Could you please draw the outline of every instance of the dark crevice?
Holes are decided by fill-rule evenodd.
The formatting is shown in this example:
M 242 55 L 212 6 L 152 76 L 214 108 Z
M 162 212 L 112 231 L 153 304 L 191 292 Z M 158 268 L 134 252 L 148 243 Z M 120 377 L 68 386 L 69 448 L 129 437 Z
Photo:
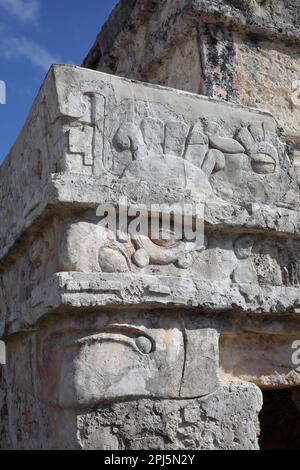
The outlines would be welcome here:
M 299 404 L 295 398 L 300 395 L 300 389 L 286 389 L 280 390 L 263 391 L 263 407 L 260 416 L 260 422 L 261 432 L 259 442 L 261 450 L 300 450 L 300 409 Z

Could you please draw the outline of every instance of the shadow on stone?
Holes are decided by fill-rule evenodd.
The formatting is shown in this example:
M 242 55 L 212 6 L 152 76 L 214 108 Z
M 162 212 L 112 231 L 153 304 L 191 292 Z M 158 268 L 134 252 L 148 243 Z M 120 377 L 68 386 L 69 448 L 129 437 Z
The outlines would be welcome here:
M 299 401 L 300 389 L 294 389 L 288 389 L 267 391 L 263 391 L 264 403 L 260 416 L 261 433 L 259 442 L 261 450 L 300 450 L 300 412 Z

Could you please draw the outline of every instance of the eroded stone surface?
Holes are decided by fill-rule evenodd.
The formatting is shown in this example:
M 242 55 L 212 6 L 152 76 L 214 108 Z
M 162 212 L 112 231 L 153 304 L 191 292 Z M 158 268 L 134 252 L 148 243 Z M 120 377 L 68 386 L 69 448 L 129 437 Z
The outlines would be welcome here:
M 249 381 L 256 384 L 261 388 L 265 390 L 270 389 L 294 387 L 299 385 L 300 373 L 296 368 L 292 361 L 291 346 L 297 339 L 297 335 L 293 336 L 284 336 L 268 334 L 259 334 L 250 332 L 237 335 L 224 335 L 220 341 L 220 358 L 221 376 L 226 380 L 242 380 Z
M 79 427 L 82 445 L 84 449 L 95 449 L 95 439 L 102 449 L 124 450 L 122 449 L 138 450 L 142 449 L 149 450 L 182 450 L 186 449 L 211 450 L 236 450 L 243 449 L 254 450 L 258 449 L 256 436 L 259 425 L 255 414 L 260 410 L 262 402 L 260 390 L 252 386 L 241 385 L 226 387 L 204 400 L 150 402 L 146 400 L 136 402 L 119 404 L 112 407 L 107 407 L 88 416 L 79 416 Z M 94 433 L 99 434 L 95 438 Z
M 299 1 L 285 0 L 270 0 L 266 2 L 237 0 L 194 0 L 166 1 L 139 0 L 130 2 L 121 1 L 100 33 L 93 47 L 84 62 L 84 66 L 107 72 L 220 98 L 250 106 L 259 107 L 271 111 L 289 135 L 293 136 L 299 146 L 299 13 Z
M 256 449 L 259 428 L 257 418 L 262 405 L 259 388 L 299 387 L 300 376 L 289 360 L 289 346 L 299 334 L 300 289 L 299 186 L 288 143 L 270 114 L 170 89 L 142 84 L 96 72 L 69 66 L 55 66 L 49 73 L 21 135 L 0 170 L 0 188 L 1 210 L 7 224 L 0 227 L 0 335 L 7 345 L 7 365 L 0 369 L 0 448 L 133 449 Z M 183 205 L 189 204 L 192 225 L 201 222 L 204 233 L 200 241 L 177 237 L 174 224 L 154 235 L 147 229 L 136 235 L 133 229 L 134 210 L 145 210 L 148 224 L 156 217 L 165 217 L 170 204 L 177 204 L 174 217 Z M 119 219 L 115 227 L 105 228 L 101 223 L 105 211 L 112 207 L 130 212 L 128 220 Z M 254 348 L 261 360 L 252 361 Z M 23 175 L 21 188 L 15 183 Z M 148 213 L 154 203 L 156 211 Z
M 2 229 L 2 257 L 26 229 L 41 214 L 51 212 L 44 209 L 59 203 L 72 204 L 75 211 L 77 203 L 92 207 L 101 202 L 113 202 L 126 195 L 130 204 L 149 203 L 207 203 L 207 220 L 215 224 L 216 217 L 224 225 L 232 206 L 247 219 L 255 209 L 257 204 L 298 209 L 298 187 L 297 176 L 288 152 L 288 147 L 273 118 L 267 114 L 161 88 L 151 87 L 73 67 L 63 66 L 51 69 L 26 125 L 10 155 L 1 168 L 2 210 L 8 225 Z M 24 158 L 23 153 L 36 156 L 36 160 L 31 157 L 29 166 Z M 14 184 L 22 171 L 22 186 Z M 297 226 L 297 211 L 292 222 Z M 165 130 L 160 138 L 157 128 Z M 23 164 L 27 168 L 24 175 Z

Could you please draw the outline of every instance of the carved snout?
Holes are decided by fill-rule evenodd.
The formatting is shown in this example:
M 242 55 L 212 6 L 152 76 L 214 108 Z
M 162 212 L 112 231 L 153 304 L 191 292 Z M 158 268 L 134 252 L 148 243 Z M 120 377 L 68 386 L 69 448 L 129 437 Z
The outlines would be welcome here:
M 53 406 L 65 409 L 90 408 L 109 400 L 116 401 L 131 397 L 136 398 L 143 397 L 176 399 L 203 396 L 215 391 L 219 387 L 218 372 L 218 333 L 214 330 L 205 329 L 196 331 L 182 329 L 181 321 L 169 317 L 162 319 L 163 326 L 156 328 L 148 328 L 121 324 L 111 324 L 94 334 L 88 333 L 65 331 L 48 336 L 40 341 L 39 359 L 40 365 L 41 391 L 44 401 Z

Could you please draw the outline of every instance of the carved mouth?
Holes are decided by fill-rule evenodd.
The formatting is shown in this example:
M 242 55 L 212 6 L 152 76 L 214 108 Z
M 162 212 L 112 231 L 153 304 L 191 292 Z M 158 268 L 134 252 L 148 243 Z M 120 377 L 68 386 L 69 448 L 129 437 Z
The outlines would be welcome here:
M 163 231 L 161 230 L 159 234 L 159 239 L 152 239 L 152 242 L 156 245 L 163 248 L 174 248 L 179 246 L 181 240 L 176 239 L 175 236 L 174 232 L 168 231 Z
M 252 162 L 251 162 L 253 170 L 254 171 L 259 174 L 271 174 L 275 173 L 276 167 L 276 163 L 273 157 L 270 156 L 265 154 L 257 154 L 252 157 Z

